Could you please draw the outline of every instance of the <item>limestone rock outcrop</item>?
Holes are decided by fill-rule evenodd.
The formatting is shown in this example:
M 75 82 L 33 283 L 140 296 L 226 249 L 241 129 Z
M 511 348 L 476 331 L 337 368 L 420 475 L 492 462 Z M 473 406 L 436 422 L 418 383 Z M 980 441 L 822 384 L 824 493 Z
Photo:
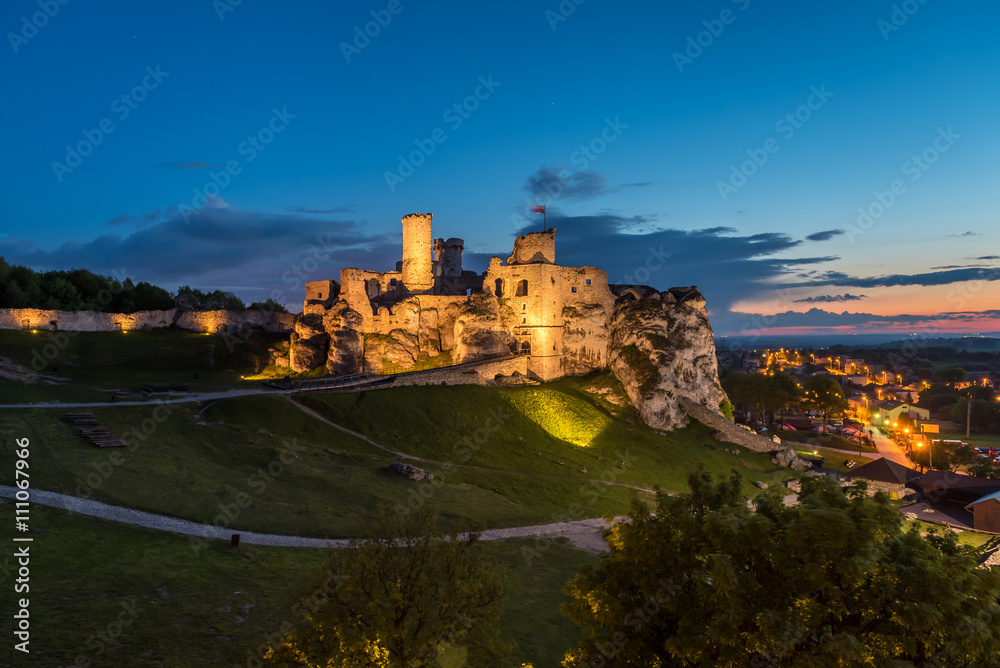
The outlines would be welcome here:
M 610 345 L 609 356 L 612 368 L 647 424 L 660 430 L 671 430 L 688 424 L 688 415 L 679 402 L 686 398 L 717 413 L 725 394 L 719 383 L 713 333 L 707 317 L 704 298 L 698 293 L 688 293 L 681 302 L 670 291 L 638 297 L 630 290 L 620 296 L 610 323 Z
M 517 343 L 514 337 L 504 325 L 503 313 L 504 307 L 494 295 L 485 292 L 474 295 L 460 307 L 454 326 L 454 347 L 453 358 L 456 363 L 462 363 L 510 353 Z
M 338 302 L 323 315 L 324 326 L 329 336 L 329 347 L 326 360 L 327 369 L 332 374 L 348 374 L 361 372 L 363 352 L 361 328 L 362 320 L 361 315 L 351 308 L 344 302 Z
M 295 330 L 291 337 L 290 360 L 290 365 L 293 370 L 300 373 L 309 371 L 326 363 L 330 337 L 324 326 L 323 318 L 317 314 L 306 314 L 295 322 Z

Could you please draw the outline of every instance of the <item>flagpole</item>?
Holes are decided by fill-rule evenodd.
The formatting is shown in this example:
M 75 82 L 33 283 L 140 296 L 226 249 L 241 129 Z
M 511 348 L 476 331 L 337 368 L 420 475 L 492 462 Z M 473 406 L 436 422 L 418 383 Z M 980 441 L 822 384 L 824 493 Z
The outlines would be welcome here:
M 543 207 L 543 232 L 547 231 L 546 214 L 546 209 L 547 208 Z

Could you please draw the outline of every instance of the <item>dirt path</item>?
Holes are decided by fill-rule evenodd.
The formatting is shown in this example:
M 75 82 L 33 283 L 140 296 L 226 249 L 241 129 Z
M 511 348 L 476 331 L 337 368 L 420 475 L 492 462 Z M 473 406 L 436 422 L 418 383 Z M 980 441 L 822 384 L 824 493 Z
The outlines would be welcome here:
M 30 502 L 124 524 L 200 538 L 229 541 L 233 533 L 239 533 L 241 543 L 266 546 L 315 548 L 347 547 L 350 541 L 346 539 L 326 539 L 268 534 L 229 529 L 104 503 L 62 494 L 34 489 L 30 490 Z M 607 550 L 607 546 L 600 532 L 609 525 L 602 517 L 582 520 L 530 526 L 488 530 L 479 534 L 482 540 L 501 540 L 536 537 L 553 538 L 565 537 L 580 549 L 594 552 Z M 18 488 L 0 485 L 0 498 L 13 499 Z M 618 517 L 615 522 L 621 521 L 624 517 Z

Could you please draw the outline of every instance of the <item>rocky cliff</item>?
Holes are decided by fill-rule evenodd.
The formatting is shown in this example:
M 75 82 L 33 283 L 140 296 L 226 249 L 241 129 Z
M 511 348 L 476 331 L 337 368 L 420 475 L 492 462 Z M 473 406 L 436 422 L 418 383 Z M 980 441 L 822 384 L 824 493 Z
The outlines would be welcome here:
M 707 317 L 704 298 L 696 291 L 684 293 L 680 302 L 673 291 L 657 292 L 648 290 L 641 292 L 629 288 L 620 295 L 608 327 L 610 335 L 609 353 L 610 365 L 648 425 L 661 430 L 671 430 L 688 424 L 688 415 L 679 402 L 684 397 L 717 413 L 725 395 L 719 383 L 713 333 Z

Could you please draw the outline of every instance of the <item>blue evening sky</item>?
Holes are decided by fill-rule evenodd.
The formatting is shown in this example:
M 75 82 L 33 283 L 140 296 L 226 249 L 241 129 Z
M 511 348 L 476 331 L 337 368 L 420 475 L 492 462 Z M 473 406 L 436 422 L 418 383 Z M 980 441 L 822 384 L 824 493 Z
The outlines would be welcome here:
M 344 265 L 389 270 L 399 256 L 400 217 L 413 211 L 435 213 L 435 236 L 465 238 L 467 267 L 482 270 L 487 256 L 508 254 L 519 225 L 541 226 L 530 205 L 547 203 L 560 263 L 600 265 L 614 282 L 644 282 L 660 288 L 697 283 L 706 295 L 717 332 L 737 333 L 753 322 L 757 328 L 807 328 L 999 330 L 997 200 L 1000 88 L 1000 6 L 992 2 L 765 2 L 761 0 L 698 2 L 453 2 L 405 0 L 350 3 L 184 0 L 165 2 L 10 0 L 0 11 L 5 140 L 0 170 L 6 202 L 0 223 L 0 255 L 40 269 L 83 267 L 104 273 L 116 271 L 172 289 L 181 284 L 234 290 L 248 301 L 276 295 L 295 310 L 303 295 L 300 279 L 336 278 Z M 302 262 L 318 253 L 326 259 L 316 268 Z M 859 225 L 859 207 L 876 214 Z

